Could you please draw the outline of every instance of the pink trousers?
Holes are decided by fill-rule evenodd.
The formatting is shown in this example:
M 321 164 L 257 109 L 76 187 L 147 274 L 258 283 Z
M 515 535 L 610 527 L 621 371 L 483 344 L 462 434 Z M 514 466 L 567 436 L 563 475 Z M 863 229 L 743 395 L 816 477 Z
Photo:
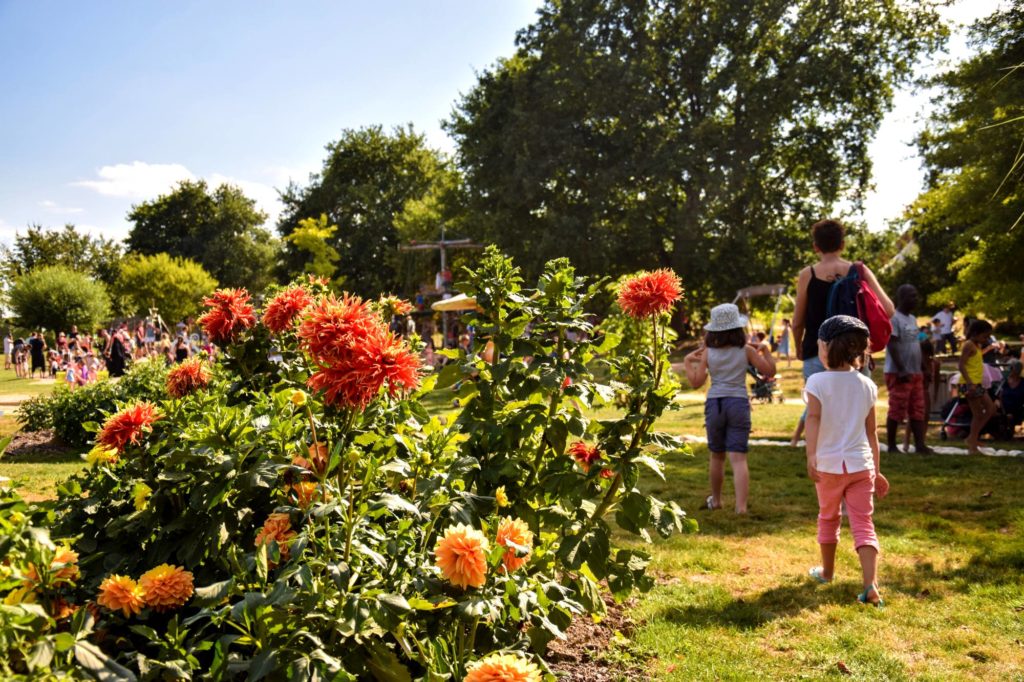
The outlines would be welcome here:
M 838 544 L 840 536 L 841 504 L 845 500 L 847 514 L 854 539 L 855 549 L 865 546 L 870 546 L 878 550 L 879 546 L 873 523 L 874 470 L 868 470 L 860 472 L 836 474 L 819 472 L 819 481 L 815 484 L 819 503 L 818 528 L 818 543 L 823 544 Z

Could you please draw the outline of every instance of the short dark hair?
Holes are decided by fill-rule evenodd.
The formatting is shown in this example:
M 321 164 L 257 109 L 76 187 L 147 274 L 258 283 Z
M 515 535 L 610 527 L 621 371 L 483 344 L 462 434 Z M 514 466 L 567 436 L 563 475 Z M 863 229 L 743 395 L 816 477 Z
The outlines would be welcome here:
M 985 320 L 979 319 L 973 319 L 968 328 L 966 335 L 968 339 L 981 334 L 991 334 L 994 328 L 992 324 Z
M 766 337 L 766 336 L 765 332 L 761 331 L 757 331 L 755 334 L 759 340 L 763 341 Z
M 846 364 L 855 365 L 865 352 L 868 344 L 868 337 L 859 331 L 850 331 L 838 335 L 827 343 L 827 363 L 829 368 L 834 368 Z
M 705 334 L 705 345 L 709 348 L 745 347 L 747 342 L 746 335 L 742 327 L 733 329 L 718 331 L 707 331 Z
M 845 234 L 845 230 L 843 226 L 839 221 L 831 219 L 826 219 L 816 223 L 811 227 L 813 242 L 822 253 L 833 253 L 838 251 L 842 248 Z

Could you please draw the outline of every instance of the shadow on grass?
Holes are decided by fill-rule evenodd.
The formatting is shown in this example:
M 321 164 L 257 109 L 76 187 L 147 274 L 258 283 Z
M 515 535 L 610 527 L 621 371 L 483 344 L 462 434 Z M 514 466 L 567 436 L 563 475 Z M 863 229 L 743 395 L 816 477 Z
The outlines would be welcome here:
M 81 451 L 77 449 L 60 448 L 51 450 L 41 448 L 28 450 L 17 453 L 9 453 L 0 458 L 0 463 L 9 464 L 31 464 L 35 463 L 40 464 L 63 463 L 81 462 Z

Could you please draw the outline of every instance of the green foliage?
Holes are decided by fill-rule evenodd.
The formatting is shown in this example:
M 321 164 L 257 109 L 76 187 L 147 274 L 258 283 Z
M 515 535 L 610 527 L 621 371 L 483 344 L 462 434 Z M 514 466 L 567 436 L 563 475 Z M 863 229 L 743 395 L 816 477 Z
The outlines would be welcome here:
M 223 184 L 210 191 L 205 181 L 181 181 L 174 190 L 153 200 L 135 205 L 127 218 L 134 223 L 127 239 L 128 251 L 144 255 L 167 254 L 197 262 L 224 287 L 246 287 L 259 292 L 270 283 L 278 245 L 268 231 L 260 227 L 266 221 L 266 214 L 258 210 L 254 200 L 247 198 L 239 187 Z
M 9 294 L 9 302 L 17 323 L 24 328 L 56 330 L 68 329 L 75 323 L 84 329 L 94 328 L 108 318 L 110 310 L 110 300 L 104 285 L 85 274 L 63 265 L 42 266 L 25 274 L 16 280 Z
M 1024 296 L 1024 286 L 1018 254 L 1024 250 L 1024 229 L 1019 218 L 1024 214 L 1024 158 L 1021 145 L 1024 134 L 1024 9 L 1019 2 L 974 24 L 970 35 L 979 52 L 936 78 L 933 84 L 941 87 L 944 93 L 934 101 L 939 107 L 918 142 L 930 175 L 929 188 L 920 195 L 909 211 L 910 233 L 918 248 L 900 273 L 910 282 L 917 275 L 925 284 L 923 291 L 934 305 L 953 299 L 963 309 L 1001 319 L 1021 320 L 1019 302 Z
M 202 305 L 202 298 L 212 292 L 217 286 L 217 281 L 197 262 L 163 253 L 159 253 L 151 256 L 132 254 L 122 260 L 117 288 L 123 298 L 129 301 L 131 314 L 148 315 L 149 308 L 156 308 L 166 323 L 172 325 L 176 322 L 197 314 Z
M 786 281 L 810 254 L 806 228 L 843 200 L 860 201 L 870 181 L 869 143 L 891 101 L 893 89 L 911 76 L 915 58 L 937 46 L 945 32 L 931 3 L 823 3 L 818 0 L 770 0 L 687 3 L 611 0 L 569 0 L 544 4 L 535 23 L 518 34 L 516 55 L 482 72 L 476 85 L 460 102 L 447 128 L 456 139 L 467 186 L 468 218 L 476 236 L 511 252 L 532 276 L 552 257 L 570 253 L 583 274 L 620 274 L 646 268 L 671 267 L 684 278 L 691 311 L 701 313 L 752 282 Z
M 370 297 L 398 290 L 398 272 L 407 257 L 399 255 L 397 248 L 401 242 L 413 238 L 437 238 L 440 225 L 432 220 L 437 214 L 437 196 L 454 190 L 457 185 L 453 171 L 440 154 L 426 146 L 423 136 L 408 128 L 397 128 L 388 135 L 380 126 L 344 130 L 340 139 L 327 145 L 327 155 L 320 173 L 311 176 L 308 186 L 291 185 L 281 194 L 285 209 L 278 228 L 285 240 L 299 227 L 300 222 L 313 216 L 327 215 L 324 225 L 337 225 L 339 229 L 324 242 L 339 254 L 336 278 L 359 295 Z M 307 266 L 316 255 L 288 239 L 285 265 L 289 277 L 308 271 Z M 416 263 L 434 268 L 417 274 L 420 279 L 436 270 L 436 261 L 429 264 L 424 260 Z M 432 218 L 423 221 L 424 211 Z
M 550 262 L 534 288 L 526 288 L 512 262 L 492 248 L 466 281 L 480 304 L 477 346 L 453 355 L 444 373 L 426 378 L 418 394 L 400 397 L 383 392 L 364 409 L 333 407 L 305 390 L 310 364 L 291 331 L 273 340 L 259 324 L 229 346 L 208 387 L 181 399 L 158 401 L 159 417 L 139 443 L 126 446 L 115 461 L 100 462 L 61 485 L 52 526 L 57 534 L 74 537 L 82 573 L 75 600 L 92 599 L 104 578 L 113 574 L 135 577 L 166 561 L 193 574 L 196 594 L 183 607 L 161 614 L 148 607 L 135 617 L 100 608 L 96 627 L 105 637 L 84 636 L 82 645 L 95 647 L 93 665 L 122 666 L 141 678 L 461 680 L 469 662 L 498 649 L 529 656 L 563 633 L 574 616 L 603 611 L 600 579 L 620 598 L 651 587 L 645 550 L 615 546 L 613 525 L 646 541 L 694 526 L 676 505 L 648 497 L 636 487 L 641 471 L 661 472 L 661 457 L 687 451 L 678 439 L 651 430 L 676 389 L 669 370 L 662 324 L 617 356 L 618 336 L 595 333 L 586 311 L 604 286 L 577 276 L 566 260 Z M 459 523 L 491 544 L 477 556 L 486 568 L 478 587 L 458 588 L 436 563 L 435 547 L 444 533 Z M 419 399 L 437 386 L 453 388 L 462 410 L 448 423 L 430 415 Z M 599 362 L 630 365 L 631 384 L 605 385 L 595 380 L 589 367 Z M 567 454 L 571 438 L 592 441 L 602 453 L 587 470 Z M 591 421 L 583 410 L 610 401 L 617 390 L 626 394 L 624 414 Z M 499 546 L 496 530 L 516 517 L 534 538 Z M 293 540 L 279 533 L 267 544 L 256 541 L 270 519 L 295 533 Z M 494 342 L 493 363 L 481 359 L 488 339 Z M 280 351 L 280 362 L 265 365 L 271 346 Z M 523 566 L 502 569 L 509 557 L 526 559 Z
M 74 446 L 84 446 L 92 438 L 85 425 L 102 421 L 106 415 L 115 411 L 122 404 L 142 400 L 153 401 L 166 396 L 166 370 L 161 360 L 145 360 L 134 363 L 126 374 L 118 380 L 103 379 L 72 390 L 63 384 L 58 385 L 52 394 L 37 396 L 23 403 L 18 409 L 18 420 L 24 430 L 35 431 L 50 428 L 63 443 Z
M 330 279 L 334 278 L 340 254 L 329 242 L 335 235 L 337 231 L 337 225 L 328 225 L 327 215 L 322 213 L 318 219 L 308 218 L 300 220 L 297 227 L 285 237 L 285 241 L 296 248 L 309 254 L 310 260 L 305 264 L 304 271 L 313 275 Z
M 56 265 L 62 265 L 76 271 L 88 273 L 109 288 L 116 283 L 123 249 L 118 242 L 100 237 L 94 238 L 79 232 L 73 224 L 66 224 L 63 229 L 45 229 L 39 225 L 31 225 L 25 233 L 17 233 L 12 245 L 0 245 L 0 268 L 3 277 L 9 285 L 19 277 L 37 268 Z

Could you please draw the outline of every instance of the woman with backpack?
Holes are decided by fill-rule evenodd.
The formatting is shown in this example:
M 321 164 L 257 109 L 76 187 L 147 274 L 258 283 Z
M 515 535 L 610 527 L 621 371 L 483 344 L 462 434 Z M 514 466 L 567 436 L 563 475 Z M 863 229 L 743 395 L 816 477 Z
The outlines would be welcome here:
M 805 382 L 811 376 L 825 370 L 818 356 L 818 329 L 828 316 L 829 296 L 833 293 L 833 285 L 850 276 L 852 270 L 856 271 L 881 305 L 885 318 L 890 318 L 895 311 L 895 307 L 878 282 L 874 274 L 867 265 L 853 263 L 842 258 L 841 253 L 844 247 L 845 229 L 839 221 L 828 219 L 815 223 L 811 228 L 814 250 L 819 258 L 818 262 L 801 270 L 798 277 L 797 295 L 792 323 L 794 346 L 797 357 L 803 361 L 803 374 Z M 801 417 L 791 440 L 793 446 L 797 445 L 803 433 L 806 416 L 806 410 Z M 830 311 L 835 314 L 847 311 Z

